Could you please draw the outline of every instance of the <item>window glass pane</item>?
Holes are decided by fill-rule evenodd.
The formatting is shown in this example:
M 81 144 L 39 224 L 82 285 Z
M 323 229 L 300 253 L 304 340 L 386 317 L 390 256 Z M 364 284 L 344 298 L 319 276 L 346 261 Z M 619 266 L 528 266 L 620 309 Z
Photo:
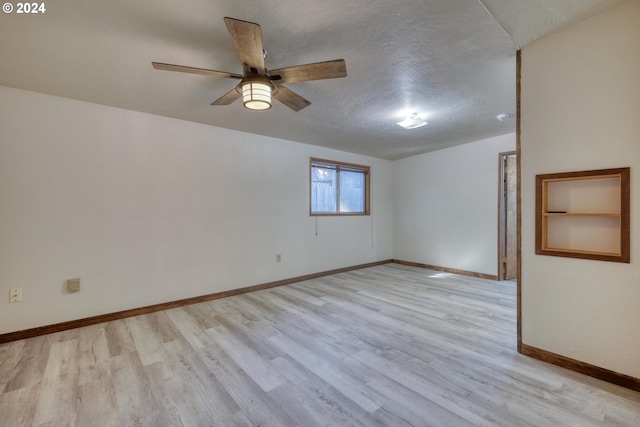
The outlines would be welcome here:
M 313 213 L 330 213 L 337 212 L 337 208 L 336 204 L 337 200 L 337 192 L 336 171 L 333 169 L 329 169 L 321 167 L 313 166 L 311 176 L 311 208 Z
M 340 212 L 352 212 L 359 213 L 365 211 L 364 200 L 365 202 L 365 175 L 361 172 L 352 172 L 342 170 L 344 171 L 340 171 Z
M 356 215 L 369 214 L 369 177 L 370 167 L 321 159 L 311 158 L 310 165 L 311 169 L 310 202 L 311 215 Z

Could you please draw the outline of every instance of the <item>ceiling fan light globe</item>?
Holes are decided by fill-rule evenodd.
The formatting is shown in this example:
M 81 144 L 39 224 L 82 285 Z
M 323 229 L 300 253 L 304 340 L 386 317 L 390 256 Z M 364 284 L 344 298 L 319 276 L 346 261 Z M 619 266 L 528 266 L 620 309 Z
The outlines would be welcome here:
M 248 81 L 241 84 L 241 89 L 244 107 L 251 110 L 266 110 L 271 108 L 271 97 L 272 89 L 269 84 L 261 81 Z

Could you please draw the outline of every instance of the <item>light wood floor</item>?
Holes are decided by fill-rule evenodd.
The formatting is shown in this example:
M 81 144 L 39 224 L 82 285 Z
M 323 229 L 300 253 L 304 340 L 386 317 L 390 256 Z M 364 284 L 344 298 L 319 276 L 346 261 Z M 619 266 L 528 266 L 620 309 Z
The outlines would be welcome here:
M 515 283 L 495 282 L 392 264 L 388 264 L 281 287 L 1 345 L 0 350 L 0 426 L 399 426 L 538 426 L 640 426 L 640 394 L 522 356 L 516 353 Z

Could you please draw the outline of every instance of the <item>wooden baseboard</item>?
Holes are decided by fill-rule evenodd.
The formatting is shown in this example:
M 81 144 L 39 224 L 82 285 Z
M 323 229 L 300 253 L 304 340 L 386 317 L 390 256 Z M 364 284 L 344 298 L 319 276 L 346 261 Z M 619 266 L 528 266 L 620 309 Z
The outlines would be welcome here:
M 417 267 L 444 272 L 469 276 L 491 280 L 498 280 L 498 276 L 456 269 L 413 262 L 395 259 L 393 259 L 392 262 L 403 265 Z
M 521 354 L 583 374 L 611 383 L 636 391 L 640 391 L 640 379 L 616 372 L 563 356 L 525 344 L 521 344 L 518 349 Z
M 380 261 L 352 266 L 275 281 L 237 289 L 194 297 L 111 313 L 49 325 L 4 334 L 0 334 L 0 344 L 72 329 L 126 318 L 159 311 L 227 297 L 271 288 L 331 275 L 394 262 L 390 260 Z

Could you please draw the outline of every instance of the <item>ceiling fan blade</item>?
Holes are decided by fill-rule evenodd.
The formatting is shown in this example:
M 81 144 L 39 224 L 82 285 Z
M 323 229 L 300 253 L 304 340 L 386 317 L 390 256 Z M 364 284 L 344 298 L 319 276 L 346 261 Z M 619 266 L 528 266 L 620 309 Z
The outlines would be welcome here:
M 295 111 L 299 111 L 304 108 L 310 105 L 312 103 L 284 86 L 278 85 L 278 91 L 272 96 L 284 104 L 288 107 Z
M 152 62 L 153 69 L 172 71 L 182 72 L 195 74 L 206 75 L 215 77 L 232 78 L 242 79 L 244 77 L 238 74 L 218 71 L 185 66 L 169 64 L 154 62 Z
M 265 71 L 263 45 L 260 25 L 253 23 L 232 18 L 226 17 L 224 19 L 227 27 L 244 68 L 245 74 L 252 73 L 256 73 L 260 75 L 266 75 Z
M 328 61 L 289 67 L 274 70 L 270 70 L 270 79 L 283 83 L 288 83 L 345 77 L 347 76 L 346 65 L 344 59 Z
M 237 91 L 237 87 L 234 87 L 233 89 L 210 104 L 213 105 L 229 105 L 239 98 L 241 97 L 241 93 Z

